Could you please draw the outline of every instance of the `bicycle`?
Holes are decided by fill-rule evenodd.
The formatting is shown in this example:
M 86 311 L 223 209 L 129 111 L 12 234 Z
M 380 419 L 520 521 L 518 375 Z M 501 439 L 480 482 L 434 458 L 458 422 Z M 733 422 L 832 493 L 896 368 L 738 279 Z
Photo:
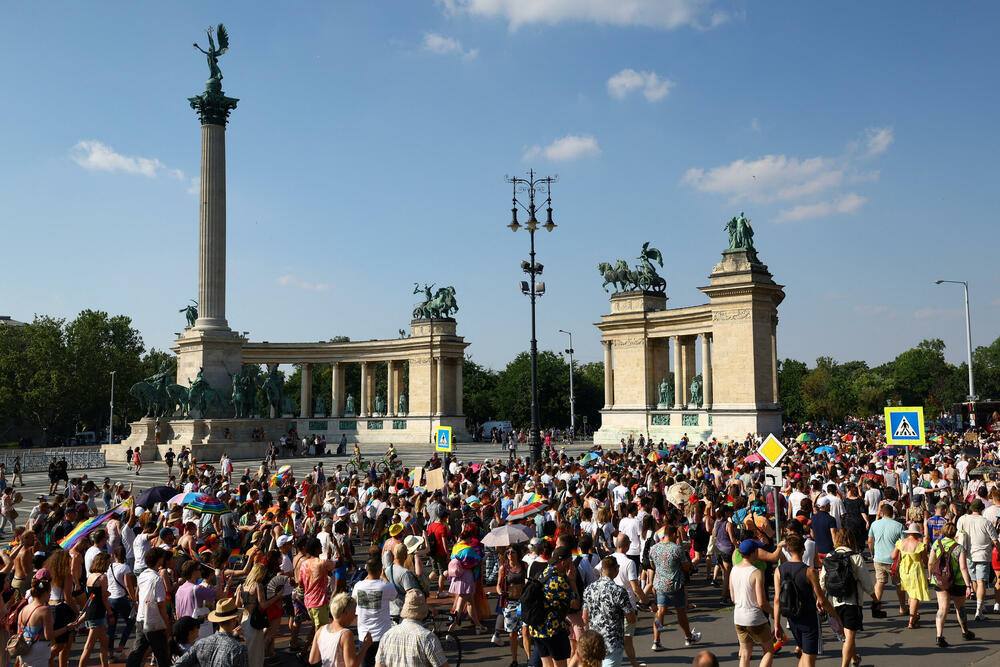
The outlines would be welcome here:
M 396 461 L 391 460 L 386 456 L 382 456 L 380 460 L 376 465 L 376 470 L 378 473 L 387 475 L 402 469 L 403 465 L 401 461 L 395 460 Z
M 424 621 L 424 627 L 430 630 L 439 639 L 448 663 L 450 667 L 460 667 L 462 655 L 461 643 L 457 636 L 448 630 L 447 622 L 447 618 L 439 620 L 432 611 Z
M 363 462 L 363 458 L 359 455 L 351 458 L 345 466 L 347 473 L 352 476 L 359 472 L 364 472 L 365 470 Z

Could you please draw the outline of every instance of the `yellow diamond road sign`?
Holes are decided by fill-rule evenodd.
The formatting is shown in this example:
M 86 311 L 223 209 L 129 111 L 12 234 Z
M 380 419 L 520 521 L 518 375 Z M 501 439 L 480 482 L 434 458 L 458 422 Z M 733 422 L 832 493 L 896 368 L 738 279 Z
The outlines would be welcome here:
M 760 446 L 757 451 L 770 466 L 776 466 L 786 453 L 788 449 L 771 433 Z

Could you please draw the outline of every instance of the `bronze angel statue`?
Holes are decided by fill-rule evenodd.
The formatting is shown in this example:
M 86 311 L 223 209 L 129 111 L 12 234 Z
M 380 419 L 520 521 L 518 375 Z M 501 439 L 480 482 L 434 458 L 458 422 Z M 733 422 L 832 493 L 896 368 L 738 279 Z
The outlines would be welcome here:
M 227 52 L 229 44 L 228 33 L 221 22 L 215 30 L 210 26 L 206 31 L 209 44 L 209 48 L 207 51 L 203 49 L 196 43 L 192 45 L 206 55 L 207 61 L 210 71 L 210 76 L 209 81 L 220 82 L 223 76 L 218 65 L 218 57 Z M 218 49 L 212 36 L 213 30 L 217 33 L 218 39 Z

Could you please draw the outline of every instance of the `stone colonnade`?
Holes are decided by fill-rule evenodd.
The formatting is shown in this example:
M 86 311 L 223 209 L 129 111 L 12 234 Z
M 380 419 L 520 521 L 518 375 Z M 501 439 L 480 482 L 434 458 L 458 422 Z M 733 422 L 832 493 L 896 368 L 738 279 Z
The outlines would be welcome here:
M 645 384 L 651 390 L 646 393 L 644 404 L 648 409 L 667 409 L 680 410 L 700 408 L 708 411 L 712 406 L 713 375 L 711 359 L 711 332 L 703 332 L 698 334 L 681 336 L 677 335 L 651 339 L 667 342 L 672 349 L 672 355 L 666 355 L 667 345 L 648 345 L 649 362 L 645 366 Z M 603 340 L 604 351 L 605 411 L 615 408 L 615 378 L 614 373 L 615 339 Z M 674 372 L 673 385 L 673 402 L 665 407 L 659 403 L 659 387 L 669 372 Z M 690 393 L 690 383 L 698 373 L 702 378 L 702 401 L 699 406 L 692 403 Z M 701 351 L 701 366 L 699 371 L 696 364 L 695 347 L 699 340 Z

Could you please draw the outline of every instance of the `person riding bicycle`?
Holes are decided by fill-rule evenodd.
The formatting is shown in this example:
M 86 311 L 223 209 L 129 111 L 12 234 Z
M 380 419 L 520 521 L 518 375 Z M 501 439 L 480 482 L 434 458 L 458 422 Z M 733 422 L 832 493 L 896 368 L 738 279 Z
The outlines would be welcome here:
M 397 461 L 397 453 L 394 444 L 390 442 L 389 448 L 386 450 L 385 455 L 390 465 L 396 465 Z

